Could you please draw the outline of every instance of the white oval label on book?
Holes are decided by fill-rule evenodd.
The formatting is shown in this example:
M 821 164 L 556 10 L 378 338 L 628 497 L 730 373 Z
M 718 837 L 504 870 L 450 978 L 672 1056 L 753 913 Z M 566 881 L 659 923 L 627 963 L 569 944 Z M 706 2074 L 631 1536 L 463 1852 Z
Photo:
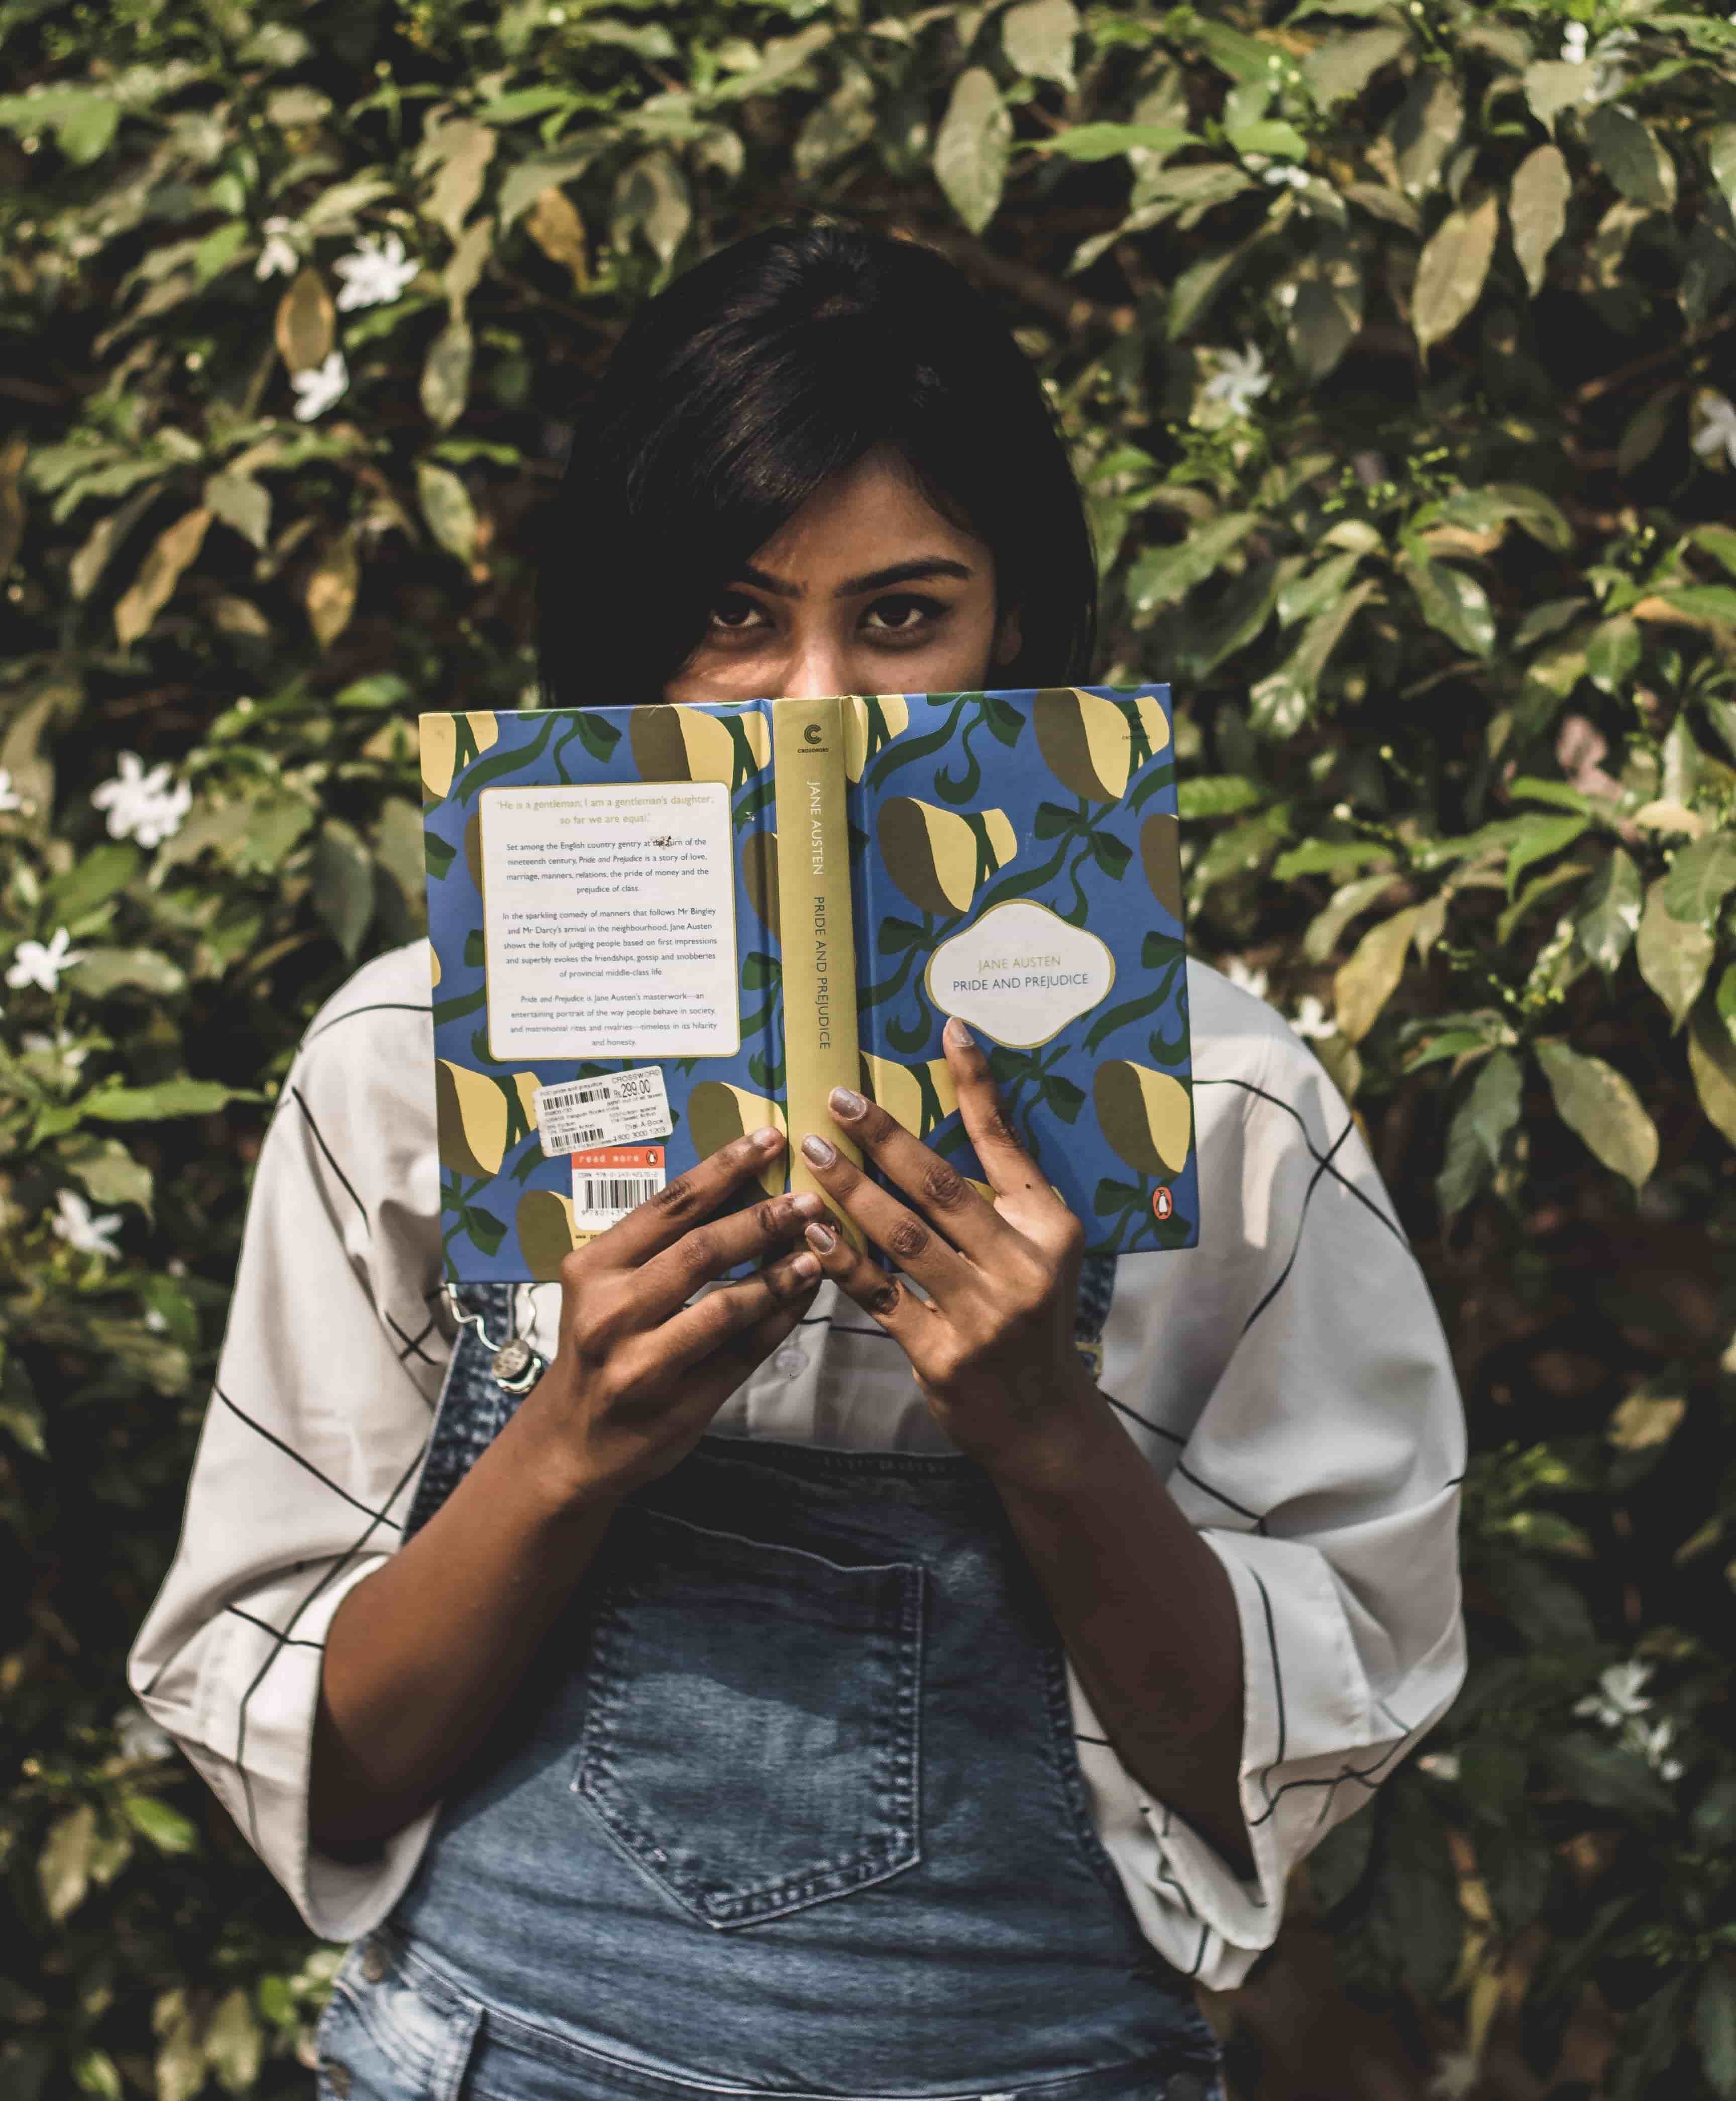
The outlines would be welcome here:
M 1114 955 L 1100 939 L 1061 918 L 1047 907 L 1025 900 L 1013 900 L 992 908 L 967 929 L 940 944 L 925 972 L 928 996 L 935 1006 L 1008 1048 L 1031 1048 L 1046 1042 L 1106 997 L 1115 980 Z

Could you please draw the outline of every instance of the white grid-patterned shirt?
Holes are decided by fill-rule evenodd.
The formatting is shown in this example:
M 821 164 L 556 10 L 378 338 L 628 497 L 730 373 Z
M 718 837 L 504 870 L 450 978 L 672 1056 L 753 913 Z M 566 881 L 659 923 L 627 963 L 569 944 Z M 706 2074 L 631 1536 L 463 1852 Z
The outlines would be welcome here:
M 1424 1282 L 1352 1118 L 1317 1060 L 1269 1006 L 1189 962 L 1202 1239 L 1197 1250 L 1123 1257 L 1105 1329 L 1100 1385 L 1178 1505 L 1220 1555 L 1237 1597 L 1244 1656 L 1245 1725 L 1239 1789 L 1256 1878 L 1245 1882 L 1123 1768 L 1070 1670 L 1078 1754 L 1099 1830 L 1146 1935 L 1171 1962 L 1214 1988 L 1232 1988 L 1278 1931 L 1287 1872 L 1328 1828 L 1354 1811 L 1452 1701 L 1464 1672 L 1455 1529 L 1464 1453 L 1462 1411 L 1442 1334 Z M 427 945 L 418 941 L 367 963 L 321 1011 L 299 1048 L 259 1158 L 227 1330 L 175 1560 L 129 1661 L 132 1687 L 214 1789 L 319 1935 L 347 1940 L 382 1921 L 407 1884 L 433 1826 L 430 1811 L 359 1865 L 312 1848 L 306 1819 L 310 1738 L 324 1635 L 341 1599 L 393 1552 L 412 1499 L 453 1338 L 442 1304 Z M 826 1282 L 803 1325 L 724 1405 L 717 1431 L 831 1447 L 946 1452 L 901 1351 Z M 556 1284 L 519 1286 L 520 1330 L 553 1356 L 560 1293 Z M 1153 1597 L 1153 1613 L 1187 1609 L 1185 1600 Z

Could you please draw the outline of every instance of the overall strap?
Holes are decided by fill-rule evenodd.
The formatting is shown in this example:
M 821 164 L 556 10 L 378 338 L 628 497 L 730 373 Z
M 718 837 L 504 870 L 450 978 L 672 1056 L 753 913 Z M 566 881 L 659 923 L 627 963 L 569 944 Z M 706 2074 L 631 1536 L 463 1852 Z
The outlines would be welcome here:
M 1113 1297 L 1116 1264 L 1114 1256 L 1087 1256 L 1083 1262 L 1077 1297 L 1074 1336 L 1074 1346 L 1095 1378 L 1100 1375 L 1103 1359 L 1102 1336 Z
M 448 1284 L 447 1299 L 458 1321 L 458 1335 L 446 1373 L 425 1463 L 403 1535 L 409 1538 L 433 1515 L 508 1421 L 545 1367 L 527 1341 L 516 1332 L 514 1286 L 509 1283 Z

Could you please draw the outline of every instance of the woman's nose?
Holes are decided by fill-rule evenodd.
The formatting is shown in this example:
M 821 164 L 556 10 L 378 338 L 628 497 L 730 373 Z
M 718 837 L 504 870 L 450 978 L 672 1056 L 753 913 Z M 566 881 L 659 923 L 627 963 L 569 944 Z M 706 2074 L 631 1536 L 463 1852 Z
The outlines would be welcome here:
M 785 696 L 790 697 L 815 697 L 852 691 L 846 652 L 835 638 L 827 637 L 804 641 L 799 640 L 788 657 L 783 687 Z

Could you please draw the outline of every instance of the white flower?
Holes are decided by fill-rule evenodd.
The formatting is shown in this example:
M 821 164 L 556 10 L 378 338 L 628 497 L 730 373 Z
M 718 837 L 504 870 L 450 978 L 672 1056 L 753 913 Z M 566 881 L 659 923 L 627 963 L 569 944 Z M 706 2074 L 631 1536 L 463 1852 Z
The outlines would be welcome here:
M 1481 2075 L 1478 2055 L 1472 2051 L 1448 2052 L 1437 2058 L 1426 2092 L 1437 2101 L 1464 2101 L 1474 2092 Z
M 1328 1015 L 1322 1002 L 1318 996 L 1311 994 L 1303 997 L 1296 1013 L 1291 1019 L 1291 1026 L 1297 1035 L 1305 1039 L 1318 1040 L 1336 1035 L 1338 1032 L 1335 1018 Z
M 7 974 L 7 983 L 16 989 L 34 984 L 51 994 L 58 990 L 60 973 L 82 960 L 82 952 L 70 949 L 70 935 L 64 927 L 57 929 L 47 945 L 30 939 L 19 943 L 13 962 Z
M 118 754 L 119 774 L 91 791 L 92 805 L 108 811 L 107 829 L 115 838 L 133 838 L 147 848 L 157 846 L 176 832 L 191 805 L 192 791 L 184 781 L 170 785 L 170 767 L 164 762 L 146 772 L 139 756 L 130 751 Z
M 12 784 L 12 777 L 9 769 L 0 768 L 0 812 L 16 812 L 22 807 L 22 800 Z
M 418 273 L 420 263 L 406 258 L 401 237 L 396 232 L 383 237 L 361 237 L 355 252 L 338 260 L 334 267 L 344 282 L 334 301 L 339 311 L 350 311 L 396 301 Z
M 80 1254 L 117 1257 L 121 1251 L 113 1238 L 122 1222 L 120 1213 L 93 1215 L 84 1197 L 64 1188 L 56 1195 L 57 1215 L 50 1221 L 53 1232 Z
M 1260 179 L 1270 187 L 1287 186 L 1295 190 L 1307 188 L 1309 178 L 1304 170 L 1293 164 L 1279 162 L 1269 166 L 1260 171 Z
M 1267 997 L 1268 974 L 1263 970 L 1251 970 L 1239 956 L 1227 958 L 1223 966 L 1224 974 L 1233 984 L 1263 1001 Z
M 1419 1769 L 1433 1777 L 1448 1783 L 1457 1782 L 1460 1773 L 1460 1762 L 1459 1754 L 1451 1751 L 1426 1754 L 1418 1758 L 1417 1764 Z
M 291 274 L 299 267 L 299 252 L 288 237 L 294 222 L 287 217 L 275 215 L 264 221 L 265 243 L 255 264 L 255 278 L 262 281 L 277 274 Z
M 1694 451 L 1708 459 L 1722 449 L 1732 465 L 1736 467 L 1736 406 L 1724 395 L 1711 389 L 1703 391 L 1696 401 L 1701 422 L 1691 440 Z
M 1587 57 L 1588 42 L 1588 32 L 1585 24 L 1577 21 L 1569 21 L 1564 30 L 1560 56 L 1563 63 L 1582 64 Z
M 153 1333 L 166 1332 L 168 1324 L 165 1316 L 156 1307 L 148 1307 L 143 1316 L 144 1327 Z
M 1648 1763 L 1660 1778 L 1667 1783 L 1680 1779 L 1685 1769 L 1681 1761 L 1665 1755 L 1674 1735 L 1674 1725 L 1667 1717 L 1660 1719 L 1651 1728 L 1642 1732 L 1641 1745 Z
M 40 1031 L 25 1031 L 21 1038 L 21 1047 L 28 1052 L 57 1055 L 64 1066 L 74 1072 L 78 1071 L 88 1055 L 89 1046 L 78 1045 L 70 1032 L 58 1028 L 53 1036 Z
M 1265 370 L 1262 355 L 1256 346 L 1246 346 L 1240 352 L 1218 351 L 1216 371 L 1203 389 L 1202 398 L 1226 401 L 1235 414 L 1246 414 L 1250 403 L 1269 390 L 1272 376 Z
M 118 1746 L 123 1758 L 135 1761 L 157 1760 L 169 1756 L 173 1749 L 172 1741 L 139 1704 L 131 1703 L 116 1715 L 113 1724 Z
M 1574 1714 L 1593 1717 L 1605 1728 L 1621 1728 L 1628 1718 L 1643 1714 L 1652 1704 L 1641 1690 L 1651 1675 L 1651 1665 L 1636 1659 L 1608 1667 L 1599 1676 L 1599 1692 L 1588 1696 L 1575 1704 Z
M 306 422 L 315 419 L 342 396 L 348 385 L 348 375 L 342 352 L 334 347 L 321 365 L 290 374 L 291 386 L 298 397 L 293 413 L 296 419 Z

